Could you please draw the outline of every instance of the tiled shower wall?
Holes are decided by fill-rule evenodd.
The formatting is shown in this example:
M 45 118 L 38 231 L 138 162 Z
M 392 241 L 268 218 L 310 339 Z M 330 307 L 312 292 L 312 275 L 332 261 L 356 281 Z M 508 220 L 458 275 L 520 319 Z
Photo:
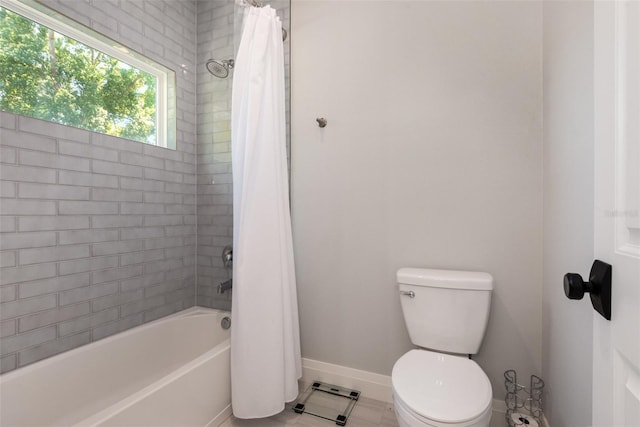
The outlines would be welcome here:
M 224 246 L 231 245 L 233 221 L 232 212 L 231 135 L 231 93 L 233 72 L 225 79 L 215 77 L 206 70 L 206 62 L 210 59 L 234 59 L 234 45 L 239 45 L 240 28 L 233 28 L 241 21 L 234 18 L 234 1 L 220 0 L 199 0 L 197 4 L 197 92 L 198 96 L 197 109 L 198 119 L 197 142 L 198 146 L 197 167 L 197 191 L 198 195 L 197 210 L 198 221 L 197 274 L 197 305 L 230 310 L 231 292 L 217 294 L 217 285 L 231 277 L 231 272 L 223 267 L 221 257 Z M 290 99 L 289 94 L 290 34 L 284 42 L 287 121 L 287 144 L 289 147 L 289 119 Z M 265 1 L 277 10 L 285 29 L 290 29 L 290 0 Z
M 230 133 L 231 79 L 218 79 L 206 72 L 205 63 L 210 58 L 232 59 L 234 52 L 234 8 L 232 0 L 181 1 L 177 0 L 47 0 L 43 3 L 176 71 L 178 117 L 177 150 L 173 151 L 1 112 L 0 147 L 0 214 L 0 349 L 2 373 L 194 305 L 230 309 L 230 292 L 218 296 L 216 286 L 231 276 L 221 263 L 222 248 L 232 242 L 232 195 Z M 285 28 L 289 29 L 289 0 L 270 2 L 278 10 Z M 289 37 L 285 43 L 287 119 L 289 115 Z
M 188 307 L 195 303 L 196 193 L 196 102 L 194 65 L 196 61 L 196 5 L 194 1 L 160 0 L 137 1 L 133 0 L 46 0 L 47 5 L 176 71 L 177 85 L 177 150 L 170 150 L 6 113 L 1 113 L 1 139 L 0 261 L 1 371 L 5 372 Z
M 211 58 L 220 59 L 232 59 L 234 55 L 233 39 L 234 33 L 234 3 L 227 1 L 210 1 L 202 0 L 197 2 L 197 116 L 197 192 L 198 204 L 197 209 L 198 231 L 197 254 L 197 305 L 230 310 L 231 292 L 217 294 L 217 285 L 231 277 L 231 272 L 223 267 L 221 256 L 223 247 L 232 244 L 232 189 L 231 166 L 231 98 L 232 72 L 227 79 L 216 78 L 206 70 L 206 61 Z

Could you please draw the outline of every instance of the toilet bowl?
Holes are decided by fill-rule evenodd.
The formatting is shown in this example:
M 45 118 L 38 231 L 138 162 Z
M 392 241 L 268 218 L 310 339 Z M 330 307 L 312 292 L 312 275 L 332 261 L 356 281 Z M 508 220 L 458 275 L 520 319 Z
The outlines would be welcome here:
M 403 314 L 412 343 L 419 347 L 406 353 L 393 365 L 392 378 L 394 407 L 400 427 L 488 427 L 492 412 L 492 390 L 490 381 L 482 369 L 470 356 L 478 352 L 487 326 L 493 282 L 492 276 L 486 273 L 461 271 L 404 268 L 397 271 L 397 279 Z
M 465 357 L 439 353 L 426 350 L 411 350 L 400 358 L 393 367 L 392 378 L 394 407 L 400 427 L 424 427 L 428 426 L 441 427 L 485 427 L 489 425 L 492 408 L 492 389 L 488 378 L 476 362 Z

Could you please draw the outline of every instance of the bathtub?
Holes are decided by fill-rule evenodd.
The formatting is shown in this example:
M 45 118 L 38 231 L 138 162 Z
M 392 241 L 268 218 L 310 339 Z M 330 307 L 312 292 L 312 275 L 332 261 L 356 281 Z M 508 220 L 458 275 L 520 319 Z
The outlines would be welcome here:
M 221 321 L 228 313 L 215 310 L 195 307 L 27 366 L 0 376 L 0 423 L 1 427 L 18 426 L 154 426 L 219 426 L 231 413 L 230 376 L 229 360 L 230 352 L 229 330 L 221 329 Z

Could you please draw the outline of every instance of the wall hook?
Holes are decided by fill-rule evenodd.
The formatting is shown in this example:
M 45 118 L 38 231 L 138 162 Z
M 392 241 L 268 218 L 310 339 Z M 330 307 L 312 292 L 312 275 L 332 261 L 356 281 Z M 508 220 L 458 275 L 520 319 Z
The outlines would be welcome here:
M 326 118 L 321 117 L 316 119 L 320 128 L 322 128 L 326 127 L 327 123 L 327 122 Z

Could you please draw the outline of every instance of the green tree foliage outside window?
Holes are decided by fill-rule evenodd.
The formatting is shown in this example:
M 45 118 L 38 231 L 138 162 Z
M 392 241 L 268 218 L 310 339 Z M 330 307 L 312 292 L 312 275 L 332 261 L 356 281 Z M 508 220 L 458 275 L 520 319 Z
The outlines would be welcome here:
M 130 66 L 121 61 L 4 8 L 0 8 L 0 109 L 18 114 L 148 143 L 156 144 L 156 76 Z

